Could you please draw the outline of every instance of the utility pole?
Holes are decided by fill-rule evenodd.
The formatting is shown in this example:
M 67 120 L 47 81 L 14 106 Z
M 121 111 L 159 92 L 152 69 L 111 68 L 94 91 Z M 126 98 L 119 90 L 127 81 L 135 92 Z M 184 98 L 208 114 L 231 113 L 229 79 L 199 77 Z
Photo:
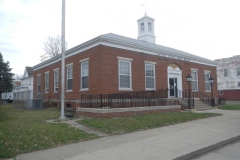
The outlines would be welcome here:
M 62 50 L 61 63 L 61 114 L 60 119 L 65 119 L 64 110 L 65 106 L 64 108 L 65 100 L 65 0 L 62 0 L 62 34 L 61 41 L 62 41 L 61 43 L 62 47 L 61 45 Z

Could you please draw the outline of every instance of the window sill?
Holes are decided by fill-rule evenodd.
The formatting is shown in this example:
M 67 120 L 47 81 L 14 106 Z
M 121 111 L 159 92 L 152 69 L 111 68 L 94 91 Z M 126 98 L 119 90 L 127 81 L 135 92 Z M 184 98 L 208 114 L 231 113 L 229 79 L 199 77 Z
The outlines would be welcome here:
M 65 92 L 73 92 L 73 90 L 68 90 Z
M 204 92 L 212 92 L 208 90 L 207 90 Z
M 117 90 L 122 91 L 133 91 L 133 89 L 127 88 L 120 88 Z
M 83 89 L 79 90 L 81 92 L 85 92 L 90 90 L 88 89 Z
M 58 91 L 54 91 L 56 92 L 52 92 L 54 93 L 58 93 Z
M 192 90 L 192 92 L 200 92 L 197 90 Z
M 145 91 L 156 91 L 156 88 L 145 88 Z

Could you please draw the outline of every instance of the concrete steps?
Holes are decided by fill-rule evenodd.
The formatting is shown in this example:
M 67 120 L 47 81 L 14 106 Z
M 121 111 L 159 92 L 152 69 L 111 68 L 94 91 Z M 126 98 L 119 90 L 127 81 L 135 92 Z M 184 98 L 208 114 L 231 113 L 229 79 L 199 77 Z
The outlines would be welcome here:
M 194 106 L 193 110 L 200 111 L 209 110 L 216 109 L 214 108 L 213 107 L 206 104 L 199 100 L 201 99 L 198 98 L 194 98 Z M 179 99 L 179 103 L 184 106 L 187 106 L 187 102 L 186 102 L 181 99 Z

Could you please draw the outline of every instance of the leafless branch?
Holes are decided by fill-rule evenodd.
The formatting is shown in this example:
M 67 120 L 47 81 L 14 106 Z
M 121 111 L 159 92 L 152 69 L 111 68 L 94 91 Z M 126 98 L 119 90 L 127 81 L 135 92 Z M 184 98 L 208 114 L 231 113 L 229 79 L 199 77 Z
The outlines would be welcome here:
M 54 37 L 47 37 L 49 38 L 45 41 L 47 42 L 44 42 L 44 48 L 45 54 L 41 55 L 41 61 L 44 61 L 50 58 L 57 56 L 59 54 L 61 54 L 61 37 L 58 35 Z M 65 49 L 67 49 L 67 43 L 65 43 Z

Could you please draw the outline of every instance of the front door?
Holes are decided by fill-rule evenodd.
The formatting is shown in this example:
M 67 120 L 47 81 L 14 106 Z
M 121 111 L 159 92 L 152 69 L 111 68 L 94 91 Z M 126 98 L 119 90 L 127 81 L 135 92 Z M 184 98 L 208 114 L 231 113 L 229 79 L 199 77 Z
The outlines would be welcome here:
M 170 98 L 177 98 L 178 97 L 177 90 L 177 78 L 169 78 L 169 92 Z

